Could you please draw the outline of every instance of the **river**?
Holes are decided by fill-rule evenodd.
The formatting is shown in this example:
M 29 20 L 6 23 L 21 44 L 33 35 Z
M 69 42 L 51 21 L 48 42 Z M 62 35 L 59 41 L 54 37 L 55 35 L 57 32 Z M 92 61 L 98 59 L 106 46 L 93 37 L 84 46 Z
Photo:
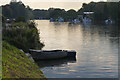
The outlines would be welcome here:
M 45 46 L 43 49 L 44 50 L 60 49 L 67 50 L 76 50 L 77 54 L 76 59 L 70 59 L 72 60 L 66 59 L 57 60 L 43 61 L 39 61 L 37 62 L 40 67 L 40 70 L 42 70 L 44 74 L 47 78 L 117 78 L 118 76 L 118 39 L 116 31 L 117 30 L 114 26 L 108 25 L 110 26 L 102 25 L 85 25 L 81 24 L 77 25 L 71 25 L 66 22 L 64 23 L 58 23 L 50 22 L 47 20 L 35 20 L 38 29 L 40 34 L 40 38 L 41 42 L 44 42 Z

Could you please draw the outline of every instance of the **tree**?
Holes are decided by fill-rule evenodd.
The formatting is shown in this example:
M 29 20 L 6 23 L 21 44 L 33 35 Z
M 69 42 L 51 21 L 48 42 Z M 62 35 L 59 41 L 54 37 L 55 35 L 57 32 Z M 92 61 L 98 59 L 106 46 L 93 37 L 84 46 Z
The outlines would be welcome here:
M 10 4 L 4 5 L 2 7 L 2 13 L 5 17 L 10 19 L 14 19 L 18 17 L 22 16 L 28 19 L 34 18 L 33 17 L 32 9 L 30 9 L 30 8 L 25 6 L 22 2 L 11 2 Z
M 118 10 L 119 10 L 118 6 L 119 6 L 118 2 L 100 2 L 94 3 L 96 2 L 92 2 L 87 4 L 85 3 L 83 3 L 83 5 L 81 9 L 79 9 L 78 13 L 81 13 L 86 11 L 90 11 L 94 12 L 93 17 L 95 21 L 95 22 L 99 22 L 103 21 L 108 18 L 110 18 L 115 21 L 117 22 L 118 20 L 118 14 L 119 16 Z
M 50 10 L 49 8 L 50 16 L 51 17 L 55 19 L 60 18 L 58 17 L 63 17 L 65 10 L 63 9 L 55 8 L 57 9 L 52 9 Z
M 26 22 L 26 18 L 24 17 L 18 17 L 17 19 L 16 17 L 16 22 Z
M 71 20 L 77 18 L 77 12 L 75 10 L 71 9 L 67 11 L 67 18 Z

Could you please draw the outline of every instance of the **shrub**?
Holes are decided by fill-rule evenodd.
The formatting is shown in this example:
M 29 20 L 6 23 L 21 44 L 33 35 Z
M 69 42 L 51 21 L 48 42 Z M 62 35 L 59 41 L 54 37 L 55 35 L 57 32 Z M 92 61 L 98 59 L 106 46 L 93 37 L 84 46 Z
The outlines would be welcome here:
M 35 28 L 35 23 L 34 22 L 22 23 L 24 22 L 21 22 L 17 23 L 13 23 L 11 26 L 11 27 L 3 29 L 3 40 L 4 40 L 15 46 L 20 49 L 22 49 L 26 52 L 30 51 L 28 50 L 31 49 L 41 49 L 44 45 L 44 44 L 40 42 L 40 39 L 38 31 L 36 27 Z

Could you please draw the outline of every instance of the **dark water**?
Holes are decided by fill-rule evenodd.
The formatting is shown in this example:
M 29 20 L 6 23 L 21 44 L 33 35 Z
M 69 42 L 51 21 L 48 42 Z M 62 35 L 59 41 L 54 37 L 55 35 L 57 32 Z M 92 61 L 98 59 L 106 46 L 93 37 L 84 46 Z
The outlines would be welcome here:
M 43 49 L 44 50 L 56 49 L 75 50 L 77 51 L 77 54 L 76 59 L 65 59 L 57 60 L 43 61 L 39 61 L 37 62 L 41 68 L 40 68 L 44 73 L 45 76 L 49 78 L 117 78 L 118 76 L 118 36 L 117 27 L 109 25 L 108 26 L 104 25 L 99 26 L 97 25 L 81 25 L 83 24 L 77 25 L 70 25 L 67 23 L 50 23 L 49 21 L 45 20 L 36 20 L 38 21 L 34 21 L 38 24 L 38 27 L 36 28 L 40 29 L 40 33 L 41 41 L 44 42 L 45 46 Z

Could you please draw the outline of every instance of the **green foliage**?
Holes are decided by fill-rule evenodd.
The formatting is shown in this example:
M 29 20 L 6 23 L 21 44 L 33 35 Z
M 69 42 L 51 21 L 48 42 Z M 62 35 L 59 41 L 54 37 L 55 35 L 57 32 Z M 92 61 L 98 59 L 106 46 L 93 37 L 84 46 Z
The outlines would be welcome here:
M 16 22 L 26 22 L 26 21 L 25 17 L 17 17 L 16 20 Z
M 2 26 L 5 26 L 6 20 L 6 19 L 2 14 Z M 0 17 L 1 17 L 1 16 L 0 15 Z
M 97 22 L 106 20 L 106 19 L 110 18 L 115 21 L 118 22 L 118 17 L 120 13 L 118 13 L 119 9 L 118 7 L 119 7 L 120 2 L 93 2 L 86 4 L 85 2 L 80 10 L 78 10 L 78 13 L 85 12 L 89 12 L 90 11 L 95 12 L 93 15 L 94 21 L 96 22 L 97 20 Z
M 63 10 L 65 9 L 53 8 L 51 8 L 48 10 L 51 18 L 55 19 L 59 19 L 61 17 L 66 21 L 73 20 L 71 19 L 77 18 L 77 12 L 75 10 L 71 9 L 67 11 Z
M 4 41 L 3 40 L 2 51 L 2 55 L 3 53 L 2 58 L 2 75 L 3 79 L 8 78 L 45 78 L 43 75 L 43 74 L 39 69 L 38 65 L 30 61 L 28 57 L 22 52 L 20 50 Z
M 2 11 L 3 16 L 5 16 L 5 17 L 10 19 L 12 18 L 16 18 L 21 16 L 26 18 L 26 20 L 33 19 L 40 19 L 38 18 L 44 19 L 48 19 L 50 18 L 57 19 L 61 17 L 64 18 L 65 21 L 68 21 L 72 19 L 77 18 L 77 14 L 81 14 L 82 13 L 83 15 L 83 12 L 91 12 L 89 11 L 95 12 L 93 16 L 92 14 L 92 18 L 93 18 L 95 22 L 104 21 L 106 19 L 110 18 L 115 21 L 118 22 L 120 21 L 118 17 L 120 13 L 119 10 L 120 10 L 119 8 L 120 2 L 91 2 L 87 4 L 85 3 L 84 2 L 82 8 L 77 11 L 79 12 L 74 11 L 76 10 L 71 10 L 65 11 L 64 9 L 56 8 L 50 8 L 47 10 L 41 10 L 37 9 L 33 10 L 28 6 L 26 6 L 21 2 L 10 2 L 12 3 L 2 6 L 3 10 Z
M 21 2 L 10 2 L 12 3 L 2 6 L 2 14 L 7 18 L 11 19 L 12 18 L 13 19 L 14 17 L 14 19 L 21 16 L 26 18 L 27 19 L 32 19 L 33 18 L 32 9 L 31 10 L 28 6 L 26 9 L 26 6 Z
M 36 27 L 35 28 L 35 23 L 34 22 L 22 23 L 24 22 L 20 22 L 18 23 L 14 23 L 10 26 L 12 27 L 4 28 L 3 31 L 3 35 L 2 33 L 3 37 L 3 41 L 4 40 L 15 46 L 20 49 L 22 49 L 26 52 L 28 52 L 30 48 L 31 49 L 41 49 L 44 45 L 44 44 L 40 42 L 40 39 L 38 31 Z
M 49 17 L 49 12 L 47 10 L 43 10 L 35 9 L 34 11 L 33 9 L 34 18 L 37 19 L 41 18 L 46 19 L 50 18 Z
M 5 23 L 6 21 L 6 19 L 3 15 L 2 17 L 2 23 Z
M 2 6 L 2 13 L 6 18 L 11 19 L 15 19 L 19 17 L 19 18 L 22 17 L 26 18 L 26 20 L 35 19 L 39 19 L 39 18 L 43 19 L 47 19 L 52 18 L 57 19 L 61 17 L 65 19 L 65 21 L 67 21 L 77 17 L 77 12 L 74 10 L 65 11 L 64 9 L 56 8 L 51 8 L 47 10 L 41 10 L 37 9 L 33 10 L 28 6 L 26 6 L 21 2 L 10 2 L 12 3 Z M 20 22 L 19 19 L 18 22 Z
M 71 9 L 72 10 L 68 10 L 67 13 L 67 19 L 73 20 L 73 19 L 77 18 L 77 12 L 75 10 Z
M 28 5 L 26 9 L 26 15 L 27 13 L 26 18 L 28 20 L 34 19 L 35 14 L 34 16 L 33 11 Z
M 50 17 L 52 17 L 54 19 L 58 19 L 59 17 L 63 17 L 64 14 L 62 14 L 66 11 L 63 9 L 55 8 L 57 9 L 49 9 Z

